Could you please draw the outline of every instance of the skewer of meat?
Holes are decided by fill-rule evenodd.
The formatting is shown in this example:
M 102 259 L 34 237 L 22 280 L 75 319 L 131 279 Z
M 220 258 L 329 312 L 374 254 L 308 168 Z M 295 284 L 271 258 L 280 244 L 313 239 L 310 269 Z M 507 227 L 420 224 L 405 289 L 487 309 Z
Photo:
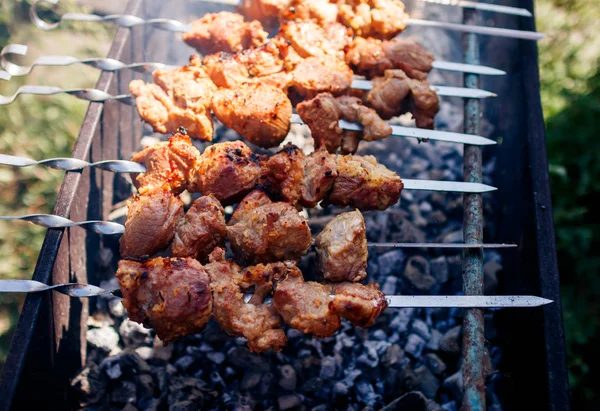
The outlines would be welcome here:
M 341 6 L 338 12 L 342 20 L 354 25 L 362 31 L 371 30 L 384 36 L 391 36 L 391 33 L 402 31 L 407 25 L 431 27 L 454 31 L 531 40 L 538 40 L 546 36 L 541 33 L 492 27 L 466 25 L 414 19 L 407 17 L 402 2 L 395 0 L 370 0 L 366 2 L 350 1 L 341 2 Z M 57 28 L 63 20 L 82 21 L 111 22 L 124 27 L 132 27 L 140 25 L 150 25 L 166 31 L 186 33 L 192 31 L 192 26 L 178 21 L 167 19 L 153 19 L 145 20 L 133 15 L 116 15 L 102 16 L 79 13 L 70 13 L 62 16 L 56 15 L 54 21 L 50 23 L 41 18 L 38 12 L 38 4 L 45 4 L 45 10 L 56 8 L 57 0 L 35 0 L 31 6 L 30 13 L 33 22 L 39 29 L 50 30 Z M 246 0 L 249 7 L 254 9 L 258 5 L 258 15 L 276 22 L 281 11 L 289 9 L 289 3 L 277 0 L 264 0 L 259 3 Z M 385 17 L 387 9 L 394 10 L 393 18 L 401 17 L 398 22 Z M 322 18 L 332 19 L 318 10 L 315 15 L 323 14 Z M 298 0 L 304 3 L 309 3 L 305 0 Z

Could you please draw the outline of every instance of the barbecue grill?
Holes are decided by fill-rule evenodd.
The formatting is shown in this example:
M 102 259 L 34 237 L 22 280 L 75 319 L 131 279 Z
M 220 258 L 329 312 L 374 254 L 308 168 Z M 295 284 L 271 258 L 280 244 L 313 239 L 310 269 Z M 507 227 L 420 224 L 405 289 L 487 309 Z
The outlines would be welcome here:
M 495 91 L 499 97 L 483 104 L 469 99 L 465 104 L 464 126 L 466 133 L 479 134 L 481 118 L 495 127 L 491 137 L 502 142 L 496 147 L 483 149 L 484 158 L 496 157 L 494 184 L 500 189 L 492 195 L 496 204 L 493 215 L 495 232 L 486 232 L 486 242 L 519 243 L 518 251 L 501 251 L 504 267 L 498 294 L 534 294 L 560 302 L 542 115 L 540 106 L 536 46 L 533 42 L 465 34 L 463 41 L 464 62 L 501 68 L 508 73 L 503 77 L 465 76 L 465 85 Z M 67 394 L 70 381 L 85 363 L 87 320 L 95 305 L 86 299 L 75 299 L 56 293 L 28 294 L 15 335 L 0 384 L 0 409 L 69 408 Z M 495 314 L 503 355 L 499 368 L 503 376 L 502 402 L 505 409 L 526 410 L 534 409 L 565 410 L 569 408 L 564 341 L 560 303 L 554 303 L 541 309 L 507 310 Z M 117 239 L 74 228 L 48 230 L 32 279 L 52 284 L 73 282 L 99 284 L 103 272 L 116 271 L 116 257 L 97 250 L 118 250 Z M 128 159 L 138 150 L 145 131 L 135 109 L 115 101 L 90 104 L 72 156 L 92 162 L 116 159 Z M 107 220 L 111 209 L 130 195 L 130 185 L 123 176 L 89 168 L 79 172 L 67 172 L 53 213 L 75 220 Z M 151 61 L 184 63 L 190 50 L 171 33 L 147 26 L 118 29 L 108 57 L 127 63 Z M 484 409 L 482 316 L 480 311 L 470 309 L 465 316 L 465 329 L 463 369 L 466 386 L 463 407 L 468 410 Z M 146 19 L 162 17 L 188 21 L 188 16 L 220 11 L 224 5 L 190 1 L 178 7 L 151 0 L 130 0 L 124 12 Z M 130 80 L 137 78 L 149 79 L 147 74 L 124 70 L 102 73 L 96 87 L 112 95 L 127 94 Z M 464 241 L 482 242 L 482 230 L 476 227 L 483 214 L 480 195 L 465 195 Z M 466 250 L 464 255 L 465 291 L 476 294 L 482 291 L 481 250 Z M 481 148 L 465 147 L 465 181 L 481 179 Z M 499 14 L 485 15 L 497 26 L 525 30 L 535 30 L 533 20 Z M 533 9 L 531 0 L 504 0 L 502 4 Z M 470 24 L 483 21 L 477 12 L 464 10 L 464 21 Z M 451 47 L 458 50 L 461 35 L 453 35 Z

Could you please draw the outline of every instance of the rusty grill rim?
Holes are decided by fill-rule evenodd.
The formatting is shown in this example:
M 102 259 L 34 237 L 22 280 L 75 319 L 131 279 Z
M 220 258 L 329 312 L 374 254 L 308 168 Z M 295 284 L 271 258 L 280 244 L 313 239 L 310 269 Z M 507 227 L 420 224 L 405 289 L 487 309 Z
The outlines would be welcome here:
M 535 252 L 538 271 L 540 275 L 540 296 L 560 302 L 559 282 L 555 246 L 544 128 L 539 91 L 539 79 L 536 42 L 521 41 L 519 47 L 524 75 L 523 94 L 529 108 L 524 127 L 527 134 L 527 153 L 530 169 L 530 181 L 534 205 L 532 212 L 535 219 Z M 33 378 L 28 373 L 39 372 L 43 375 L 52 372 L 32 365 L 36 357 L 50 359 L 44 363 L 52 367 L 54 354 L 58 350 L 53 337 L 36 335 L 43 321 L 48 321 L 44 328 L 53 331 L 52 304 L 51 296 L 40 294 L 27 295 L 13 339 L 5 367 L 0 380 L 0 410 L 10 409 L 21 394 L 22 385 Z M 544 341 L 548 399 L 544 399 L 551 410 L 569 410 L 567 367 L 561 307 L 556 304 L 543 308 Z M 64 229 L 49 229 L 44 240 L 32 279 L 46 283 L 50 282 L 60 246 L 63 239 Z M 102 124 L 103 103 L 90 103 L 73 151 L 73 158 L 88 160 L 95 132 Z M 71 210 L 82 176 L 80 171 L 66 172 L 53 213 L 67 218 Z M 120 58 L 127 43 L 133 36 L 130 29 L 119 28 L 109 51 L 108 58 Z M 119 74 L 112 72 L 102 72 L 95 88 L 108 92 L 110 86 Z M 124 13 L 139 15 L 143 0 L 129 0 Z M 535 19 L 518 19 L 518 29 L 535 30 Z M 534 11 L 533 0 L 503 1 L 517 4 Z M 33 349 L 41 346 L 46 348 L 45 354 Z M 50 393 L 53 388 L 46 388 Z M 52 387 L 52 381 L 47 384 Z

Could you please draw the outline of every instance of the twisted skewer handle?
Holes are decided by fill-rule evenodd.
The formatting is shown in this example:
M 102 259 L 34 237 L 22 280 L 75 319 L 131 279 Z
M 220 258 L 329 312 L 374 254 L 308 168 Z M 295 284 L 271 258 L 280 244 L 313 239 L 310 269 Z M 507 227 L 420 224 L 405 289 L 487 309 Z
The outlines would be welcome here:
M 100 16 L 92 14 L 76 13 L 66 13 L 58 17 L 58 21 L 51 23 L 45 21 L 39 16 L 38 11 L 39 5 L 45 4 L 54 12 L 59 0 L 35 0 L 30 7 L 30 17 L 35 26 L 43 30 L 51 30 L 57 28 L 62 21 L 105 22 L 110 22 L 118 25 L 122 27 L 130 28 L 141 25 L 148 25 L 163 30 L 174 32 L 186 32 L 191 30 L 191 26 L 175 20 L 161 18 L 145 20 L 139 17 L 132 15 L 115 14 L 104 16 Z
M 114 294 L 115 295 L 120 296 L 120 289 L 106 290 L 96 286 L 85 284 L 79 284 L 75 283 L 63 284 L 49 285 L 33 280 L 0 280 L 0 292 L 29 293 L 40 292 L 52 290 L 73 297 L 90 297 Z
M 26 56 L 28 47 L 20 44 L 9 44 L 3 48 L 0 54 L 0 64 L 7 73 L 13 76 L 23 76 L 29 74 L 35 66 L 68 66 L 76 64 L 83 64 L 105 71 L 116 71 L 128 69 L 141 73 L 147 72 L 151 72 L 157 69 L 168 69 L 174 67 L 165 64 L 152 62 L 145 62 L 130 64 L 126 64 L 117 60 L 109 58 L 96 58 L 80 59 L 70 56 L 40 56 L 30 65 L 20 65 L 11 61 L 11 56 L 16 55 Z
M 126 228 L 122 225 L 117 223 L 91 220 L 92 221 L 75 222 L 64 217 L 46 214 L 28 214 L 30 215 L 14 216 L 0 216 L 0 220 L 21 220 L 30 222 L 34 224 L 48 228 L 65 228 L 78 226 L 93 232 L 104 235 L 111 235 L 122 234 Z
M 79 170 L 89 167 L 95 167 L 103 170 L 120 173 L 141 173 L 146 171 L 145 165 L 139 163 L 122 160 L 109 160 L 91 163 L 83 160 L 72 158 L 55 158 L 36 161 L 26 157 L 8 155 L 4 154 L 0 154 L 0 164 L 18 167 L 24 167 L 36 165 L 42 165 L 51 168 L 68 171 Z
M 113 96 L 101 90 L 88 88 L 74 89 L 62 89 L 58 87 L 50 86 L 26 85 L 21 87 L 11 96 L 0 95 L 0 105 L 8 105 L 15 101 L 18 96 L 23 94 L 46 95 L 67 94 L 72 95 L 80 99 L 92 102 L 103 102 L 111 100 L 116 100 L 129 105 L 135 105 L 135 100 L 130 94 Z

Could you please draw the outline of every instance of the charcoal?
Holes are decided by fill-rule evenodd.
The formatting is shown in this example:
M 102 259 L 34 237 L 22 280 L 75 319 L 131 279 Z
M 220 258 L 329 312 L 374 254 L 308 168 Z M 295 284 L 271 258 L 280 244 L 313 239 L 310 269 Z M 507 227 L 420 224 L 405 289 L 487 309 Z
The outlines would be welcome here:
M 441 384 L 439 380 L 435 376 L 426 366 L 421 366 L 415 369 L 415 373 L 419 381 L 418 386 L 419 391 L 428 398 L 431 399 L 435 398 L 439 388 Z
M 326 380 L 334 378 L 336 374 L 336 363 L 335 359 L 331 356 L 327 356 L 321 359 L 321 366 L 320 370 L 319 375 L 321 379 Z
M 378 329 L 372 333 L 372 338 L 378 341 L 384 341 L 388 339 L 388 337 L 384 330 Z
M 126 347 L 136 347 L 142 345 L 148 345 L 152 343 L 152 338 L 150 330 L 146 328 L 142 325 L 138 323 L 125 319 L 121 324 L 119 328 L 119 333 Z
M 382 358 L 382 364 L 387 367 L 390 367 L 400 363 L 404 356 L 404 352 L 400 346 L 396 344 L 392 344 L 386 351 Z
M 497 273 L 503 269 L 502 265 L 495 261 L 491 261 L 484 264 L 483 268 L 484 276 L 484 294 L 488 295 L 495 294 L 498 283 Z
M 451 401 L 443 404 L 442 404 L 441 408 L 445 411 L 457 411 L 460 409 L 455 401 Z
M 407 342 L 404 348 L 405 352 L 411 355 L 415 358 L 419 358 L 425 346 L 425 340 L 420 336 L 416 334 L 410 334 L 408 337 Z
M 424 360 L 425 366 L 427 366 L 431 372 L 433 372 L 437 376 L 441 376 L 446 370 L 447 366 L 438 356 L 433 353 L 429 353 L 424 356 Z
M 278 406 L 280 410 L 286 410 L 297 407 L 298 406 L 302 403 L 302 399 L 299 395 L 295 395 L 291 394 L 293 395 L 286 395 L 278 397 L 277 402 Z
M 355 386 L 355 392 L 358 400 L 367 405 L 373 406 L 377 403 L 380 398 L 379 394 L 376 394 L 372 385 L 372 384 L 364 380 L 360 380 Z
M 126 312 L 122 304 L 120 299 L 115 298 L 108 301 L 108 306 L 110 314 L 114 317 L 119 318 L 123 317 L 124 316 Z
M 89 363 L 86 367 L 82 369 L 72 381 L 71 386 L 80 405 L 85 406 L 97 403 L 104 397 L 107 382 L 101 371 L 99 366 L 94 363 Z
M 444 391 L 448 392 L 454 399 L 459 401 L 462 400 L 463 388 L 463 381 L 461 369 L 455 373 L 446 378 L 443 383 L 443 387 Z
M 429 326 L 428 327 L 427 323 L 419 319 L 416 319 L 412 322 L 411 327 L 411 332 L 418 335 L 424 339 L 426 341 L 427 341 L 432 338 L 432 333 Z
M 101 364 L 101 366 L 106 374 L 110 380 L 117 380 L 123 375 L 120 364 L 120 359 L 117 355 L 113 357 L 109 357 L 104 360 Z
M 414 391 L 403 395 L 390 403 L 381 409 L 381 411 L 402 411 L 406 410 L 415 411 L 427 411 L 427 400 L 423 394 L 419 392 Z
M 280 379 L 278 383 L 281 388 L 287 391 L 294 391 L 296 387 L 297 383 L 297 375 L 296 371 L 293 366 L 287 364 L 280 367 Z
M 387 276 L 384 281 L 381 287 L 381 291 L 386 295 L 395 295 L 397 291 L 398 283 L 398 278 L 393 276 Z
M 113 327 L 105 325 L 99 328 L 93 328 L 88 330 L 86 336 L 87 341 L 90 345 L 99 349 L 106 352 L 110 352 L 116 348 L 117 348 L 119 341 L 119 334 L 115 331 Z
M 136 388 L 135 384 L 130 381 L 123 381 L 111 392 L 110 401 L 113 404 L 122 404 L 120 405 L 137 402 Z
M 206 354 L 206 357 L 211 361 L 217 364 L 222 364 L 225 360 L 225 354 L 221 352 L 210 352 Z
M 440 350 L 445 353 L 452 354 L 459 354 L 461 345 L 460 339 L 462 327 L 460 326 L 455 326 L 447 331 L 443 336 L 440 342 Z
M 255 388 L 260 382 L 263 374 L 262 373 L 249 370 L 249 371 L 245 372 L 240 385 L 240 389 L 245 391 L 246 390 L 250 390 Z
M 407 261 L 403 276 L 412 290 L 421 293 L 428 293 L 437 283 L 436 279 L 430 275 L 430 266 L 428 261 L 423 256 L 413 256 Z
M 253 369 L 265 371 L 269 370 L 269 365 L 264 359 L 261 355 L 251 353 L 247 348 L 238 347 L 231 351 L 228 356 L 231 363 L 236 366 L 245 369 Z
M 385 253 L 379 256 L 377 262 L 379 269 L 379 275 L 383 278 L 396 273 L 400 273 L 404 263 L 406 257 L 403 251 L 399 249 L 396 249 Z
M 402 308 L 394 311 L 393 317 L 389 325 L 393 329 L 400 333 L 406 332 L 416 310 L 413 308 Z
M 441 340 L 443 335 L 441 332 L 434 328 L 435 329 L 431 329 L 431 335 L 427 342 L 426 348 L 432 351 L 438 351 L 440 348 Z
M 447 259 L 444 255 L 439 257 L 431 260 L 430 263 L 430 271 L 432 276 L 436 279 L 437 283 L 442 284 L 446 283 L 449 278 L 449 267 Z
M 122 370 L 125 376 L 130 377 L 143 373 L 149 374 L 152 370 L 148 363 L 141 358 L 136 352 L 130 349 L 126 349 L 119 354 L 120 364 Z

